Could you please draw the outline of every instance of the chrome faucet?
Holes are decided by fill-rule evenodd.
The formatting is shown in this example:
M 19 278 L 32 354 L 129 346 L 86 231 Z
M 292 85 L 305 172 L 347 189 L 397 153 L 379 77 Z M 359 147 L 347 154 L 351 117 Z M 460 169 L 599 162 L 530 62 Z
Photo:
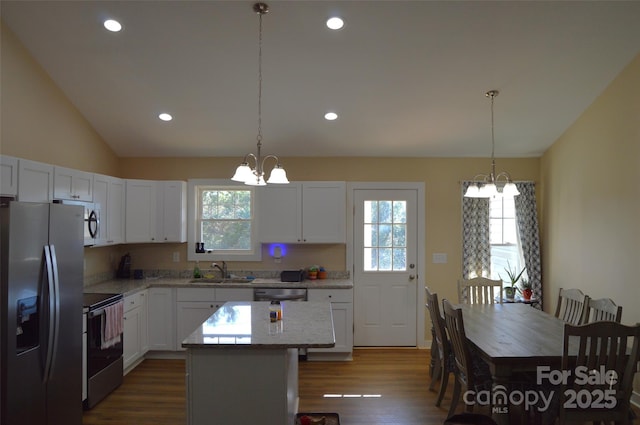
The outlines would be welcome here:
M 222 279 L 226 279 L 228 277 L 227 266 L 226 262 L 224 261 L 222 261 L 222 268 L 218 263 L 214 262 L 211 265 L 212 268 L 216 268 L 220 271 L 222 275 Z

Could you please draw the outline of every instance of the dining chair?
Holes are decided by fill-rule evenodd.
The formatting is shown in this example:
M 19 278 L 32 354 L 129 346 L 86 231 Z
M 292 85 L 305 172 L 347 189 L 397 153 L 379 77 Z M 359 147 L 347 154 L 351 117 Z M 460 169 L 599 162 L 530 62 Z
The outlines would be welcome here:
M 476 277 L 469 279 L 463 279 L 458 281 L 458 294 L 460 303 L 471 304 L 489 304 L 502 303 L 502 280 L 493 280 L 483 277 Z
M 438 395 L 435 406 L 439 407 L 446 392 L 450 374 L 454 372 L 454 362 L 449 340 L 446 331 L 444 320 L 441 314 L 437 294 L 431 292 L 429 288 L 425 286 L 426 296 L 426 302 L 433 328 L 437 351 L 436 355 L 437 357 L 435 366 L 429 390 L 433 390 L 436 382 L 440 379 L 440 385 Z
M 445 325 L 449 337 L 451 349 L 453 353 L 455 368 L 455 384 L 448 416 L 452 416 L 455 412 L 460 398 L 461 388 L 464 387 L 466 392 L 467 390 L 491 389 L 491 378 L 488 366 L 478 356 L 473 356 L 465 333 L 463 315 L 461 308 L 455 308 L 447 299 L 443 299 L 443 305 Z M 466 404 L 466 410 L 471 413 L 473 409 L 473 404 Z
M 619 323 L 621 322 L 622 306 L 617 306 L 610 298 L 603 298 L 601 299 L 589 299 L 586 307 L 585 316 L 583 320 L 583 324 L 601 321 L 611 321 Z
M 565 322 L 574 325 L 579 325 L 583 323 L 586 308 L 588 304 L 589 297 L 580 290 L 575 288 L 571 289 L 566 289 L 560 288 L 559 293 L 555 316 Z
M 633 380 L 640 354 L 640 324 L 629 326 L 614 322 L 607 321 L 575 326 L 565 323 L 563 343 L 562 370 L 570 372 L 560 388 L 559 419 L 560 424 L 571 422 L 614 422 L 618 424 L 630 424 L 630 400 L 633 388 Z M 578 374 L 578 367 L 582 368 L 583 372 Z

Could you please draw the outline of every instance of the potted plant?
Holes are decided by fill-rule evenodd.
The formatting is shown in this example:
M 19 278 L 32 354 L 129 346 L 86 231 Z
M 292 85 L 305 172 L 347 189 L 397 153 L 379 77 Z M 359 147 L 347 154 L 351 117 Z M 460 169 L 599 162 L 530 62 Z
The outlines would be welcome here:
M 523 268 L 518 274 L 517 270 L 512 270 L 510 265 L 508 261 L 508 268 L 504 268 L 509 278 L 509 284 L 502 289 L 504 290 L 506 299 L 512 301 L 514 300 L 516 292 L 520 290 L 517 286 L 517 283 L 520 279 L 526 268 Z M 505 280 L 499 275 L 503 281 Z
M 521 284 L 521 290 L 523 297 L 524 300 L 527 301 L 531 300 L 532 294 L 533 294 L 532 287 L 532 283 L 530 282 L 526 279 L 522 279 Z
M 317 275 L 319 270 L 319 267 L 315 265 L 314 266 L 310 266 L 308 269 L 308 275 L 309 279 L 313 280 L 317 279 Z

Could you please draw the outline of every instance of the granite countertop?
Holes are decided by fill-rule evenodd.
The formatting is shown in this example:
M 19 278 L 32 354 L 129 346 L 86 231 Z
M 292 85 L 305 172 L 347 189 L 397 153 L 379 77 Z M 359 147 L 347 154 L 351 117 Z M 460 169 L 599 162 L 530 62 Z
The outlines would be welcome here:
M 282 320 L 270 323 L 269 312 L 270 302 L 227 302 L 204 322 L 188 337 L 182 343 L 183 348 L 271 348 L 275 349 L 284 348 L 328 348 L 336 346 L 330 302 L 282 302 Z
M 257 278 L 248 283 L 232 283 L 228 282 L 214 283 L 208 282 L 204 279 L 193 282 L 196 279 L 188 278 L 147 278 L 143 279 L 115 279 L 84 287 L 84 293 L 119 293 L 127 296 L 151 287 L 168 287 L 187 288 L 200 287 L 204 288 L 208 287 L 219 288 L 297 288 L 320 289 L 353 289 L 353 282 L 348 279 L 331 279 L 305 280 L 301 282 L 283 282 L 278 279 Z

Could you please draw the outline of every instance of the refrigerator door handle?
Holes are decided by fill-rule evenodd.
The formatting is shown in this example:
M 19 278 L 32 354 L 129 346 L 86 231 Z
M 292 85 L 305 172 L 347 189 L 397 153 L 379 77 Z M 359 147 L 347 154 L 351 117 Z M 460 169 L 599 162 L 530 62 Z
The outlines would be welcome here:
M 55 336 L 54 332 L 55 328 L 55 292 L 54 283 L 53 268 L 50 249 L 49 245 L 44 245 L 44 255 L 47 278 L 48 292 L 48 313 L 49 317 L 48 324 L 48 337 L 44 369 L 43 374 L 43 382 L 46 383 L 49 378 L 52 361 L 54 345 L 54 340 Z
M 51 263 L 52 263 L 54 288 L 54 304 L 55 308 L 54 313 L 55 318 L 54 330 L 53 349 L 52 347 L 51 365 L 56 365 L 56 357 L 58 352 L 60 323 L 60 284 L 59 279 L 57 259 L 55 247 L 54 245 L 50 245 Z M 50 367 L 49 374 L 50 379 L 53 367 Z

